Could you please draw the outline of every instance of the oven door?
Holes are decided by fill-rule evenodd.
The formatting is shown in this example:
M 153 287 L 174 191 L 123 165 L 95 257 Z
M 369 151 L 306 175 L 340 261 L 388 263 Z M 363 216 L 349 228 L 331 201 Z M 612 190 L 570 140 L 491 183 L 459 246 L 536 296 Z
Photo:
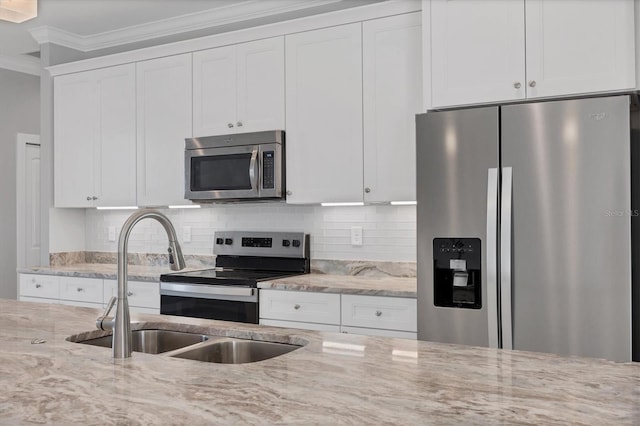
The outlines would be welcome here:
M 191 149 L 185 151 L 185 198 L 198 201 L 207 200 L 242 199 L 281 197 L 281 152 L 280 144 L 266 144 L 215 148 Z
M 258 324 L 259 318 L 257 289 L 248 287 L 200 285 L 161 282 L 161 303 L 160 314 L 240 322 Z

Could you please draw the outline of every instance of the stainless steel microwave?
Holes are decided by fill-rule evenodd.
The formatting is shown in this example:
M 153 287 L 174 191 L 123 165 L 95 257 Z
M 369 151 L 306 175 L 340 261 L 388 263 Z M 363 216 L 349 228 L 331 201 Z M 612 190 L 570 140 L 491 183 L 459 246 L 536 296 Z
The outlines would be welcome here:
M 279 130 L 185 139 L 185 198 L 198 202 L 233 201 L 254 201 L 283 200 L 285 195 L 284 178 L 284 131 Z

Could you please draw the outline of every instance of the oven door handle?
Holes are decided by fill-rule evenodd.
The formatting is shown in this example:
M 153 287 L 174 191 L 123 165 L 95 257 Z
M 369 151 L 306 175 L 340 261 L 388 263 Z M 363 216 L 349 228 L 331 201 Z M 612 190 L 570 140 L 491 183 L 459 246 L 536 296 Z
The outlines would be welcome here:
M 258 177 L 259 173 L 258 166 L 258 149 L 257 147 L 253 149 L 250 161 L 249 170 L 249 174 L 251 185 L 252 191 L 257 192 L 258 190 Z
M 254 288 L 241 287 L 223 286 L 201 285 L 194 285 L 179 283 L 168 283 L 162 282 L 160 287 L 162 295 L 163 290 L 169 291 L 173 293 L 181 293 L 200 294 L 209 296 L 254 296 L 256 289 Z

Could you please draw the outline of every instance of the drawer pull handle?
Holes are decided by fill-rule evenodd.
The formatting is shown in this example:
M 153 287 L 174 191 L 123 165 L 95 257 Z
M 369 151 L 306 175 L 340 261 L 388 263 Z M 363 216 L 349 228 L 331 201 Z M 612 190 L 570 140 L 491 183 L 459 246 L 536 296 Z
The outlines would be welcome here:
M 77 287 L 77 292 L 81 292 L 85 290 L 84 289 L 80 287 L 78 289 Z
M 36 283 L 35 288 L 40 288 L 43 286 L 41 284 L 37 284 Z
M 128 291 L 127 296 L 129 296 L 129 297 L 134 295 L 134 293 L 133 292 L 129 292 Z
M 295 304 L 297 305 L 294 305 L 294 309 L 297 310 L 299 310 L 301 306 L 299 304 Z
M 378 309 L 375 313 L 376 316 L 380 317 L 382 315 L 382 311 L 379 310 Z

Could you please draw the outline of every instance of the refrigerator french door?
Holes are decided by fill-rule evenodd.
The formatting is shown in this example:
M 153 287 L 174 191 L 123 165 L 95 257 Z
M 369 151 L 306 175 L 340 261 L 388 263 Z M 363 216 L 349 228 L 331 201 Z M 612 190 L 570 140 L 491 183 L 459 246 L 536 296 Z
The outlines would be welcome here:
M 604 358 L 617 361 L 631 361 L 631 210 L 629 124 L 629 97 L 616 96 L 430 112 L 417 116 L 418 338 L 424 340 Z

